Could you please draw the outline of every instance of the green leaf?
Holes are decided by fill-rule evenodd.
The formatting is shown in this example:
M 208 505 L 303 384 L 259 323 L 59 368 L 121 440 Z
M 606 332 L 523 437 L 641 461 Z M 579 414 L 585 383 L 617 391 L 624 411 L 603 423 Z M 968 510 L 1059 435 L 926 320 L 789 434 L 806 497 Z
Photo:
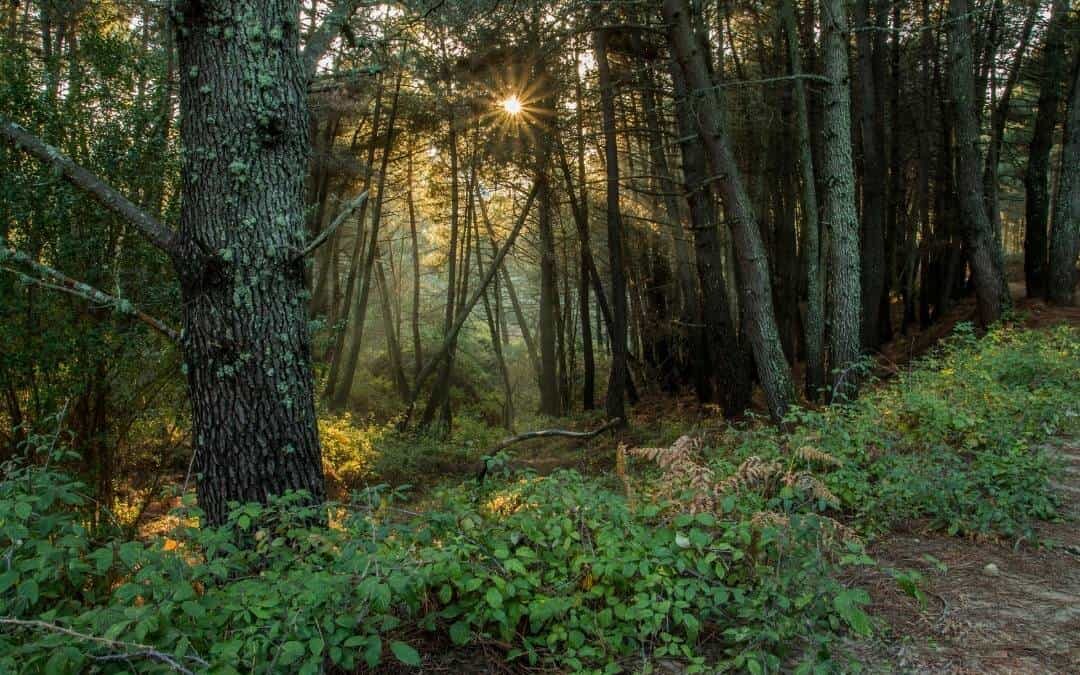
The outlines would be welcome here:
M 382 642 L 380 637 L 376 635 L 370 638 L 367 647 L 364 652 L 363 658 L 369 667 L 373 668 L 379 664 L 381 660 L 382 646 Z
M 493 609 L 501 609 L 503 602 L 503 598 L 499 590 L 491 586 L 485 594 L 485 600 Z
M 450 626 L 449 633 L 452 640 L 456 645 L 464 645 L 471 639 L 471 632 L 468 623 L 463 621 L 459 621 L 454 623 Z
M 28 579 L 19 585 L 17 593 L 19 597 L 23 598 L 31 605 L 35 604 L 38 600 L 39 596 L 39 588 L 37 582 L 33 579 Z
M 0 593 L 2 593 L 12 586 L 18 578 L 18 573 L 13 570 L 0 574 Z
M 319 637 L 314 637 L 309 640 L 308 646 L 312 654 L 317 655 L 321 655 L 324 649 L 325 645 L 324 640 Z
M 28 519 L 32 512 L 32 508 L 30 504 L 26 502 L 16 502 L 14 509 L 16 516 L 20 519 Z
M 297 641 L 288 641 L 283 644 L 277 660 L 279 664 L 286 665 L 292 664 L 302 656 L 306 650 L 304 645 Z
M 861 589 L 845 589 L 834 598 L 833 605 L 839 615 L 855 633 L 864 636 L 869 636 L 872 632 L 872 627 L 868 616 L 859 606 L 869 603 L 870 599 L 867 593 Z
M 406 665 L 416 667 L 420 666 L 421 662 L 419 653 L 413 648 L 404 642 L 396 641 L 391 643 L 391 651 L 397 659 Z

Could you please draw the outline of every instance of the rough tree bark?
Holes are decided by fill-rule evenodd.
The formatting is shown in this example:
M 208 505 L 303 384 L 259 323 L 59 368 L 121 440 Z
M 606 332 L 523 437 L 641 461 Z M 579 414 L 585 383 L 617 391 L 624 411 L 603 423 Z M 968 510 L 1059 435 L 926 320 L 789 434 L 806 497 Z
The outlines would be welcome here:
M 847 23 L 843 0 L 822 0 L 821 11 L 824 73 L 829 82 L 823 91 L 823 152 L 822 171 L 825 190 L 823 226 L 829 231 L 829 360 L 833 374 L 833 394 L 851 395 L 856 380 L 848 370 L 859 357 L 861 344 L 859 315 L 861 302 L 859 226 L 855 202 L 855 183 L 852 156 L 850 98 L 847 45 Z
M 770 413 L 774 420 L 782 419 L 794 396 L 789 368 L 780 344 L 773 307 L 771 285 L 765 250 L 757 221 L 732 151 L 726 128 L 721 119 L 721 102 L 709 71 L 707 60 L 691 26 L 691 18 L 686 0 L 664 0 L 662 11 L 672 52 L 687 80 L 700 137 L 708 151 L 713 171 L 719 177 L 713 182 L 723 203 L 726 216 L 734 238 L 739 267 L 743 308 L 746 316 L 747 336 L 755 358 L 758 376 L 764 390 Z
M 967 0 L 950 0 L 948 10 L 948 33 L 951 61 L 949 71 L 949 89 L 953 100 L 957 149 L 958 204 L 964 233 L 964 239 L 973 273 L 980 322 L 985 326 L 997 321 L 1010 302 L 1005 292 L 1004 272 L 999 265 L 1000 249 L 985 208 L 981 177 L 982 161 L 979 149 L 979 126 L 975 106 L 973 57 L 972 53 L 969 10 Z

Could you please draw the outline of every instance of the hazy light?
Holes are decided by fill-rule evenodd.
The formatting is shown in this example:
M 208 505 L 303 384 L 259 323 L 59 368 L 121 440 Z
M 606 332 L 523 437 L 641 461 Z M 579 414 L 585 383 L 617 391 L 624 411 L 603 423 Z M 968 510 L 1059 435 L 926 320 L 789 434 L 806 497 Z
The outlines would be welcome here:
M 510 115 L 517 115 L 521 113 L 523 109 L 522 103 L 516 95 L 511 95 L 502 101 L 501 104 L 505 112 Z

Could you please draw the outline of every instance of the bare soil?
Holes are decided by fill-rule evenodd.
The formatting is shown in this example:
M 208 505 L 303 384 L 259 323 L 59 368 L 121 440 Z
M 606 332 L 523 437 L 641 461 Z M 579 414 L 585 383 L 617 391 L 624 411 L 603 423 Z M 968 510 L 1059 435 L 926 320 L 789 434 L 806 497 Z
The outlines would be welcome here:
M 1036 541 L 973 541 L 933 534 L 924 535 L 915 530 L 893 534 L 870 547 L 880 566 L 868 569 L 851 581 L 868 589 L 874 602 L 869 610 L 885 624 L 881 639 L 848 645 L 869 672 L 966 674 L 983 673 L 1080 673 L 1080 445 L 1079 441 L 1047 448 L 1062 460 L 1062 468 L 1053 484 L 1061 498 L 1060 521 L 1041 523 L 1036 529 Z M 887 569 L 915 569 L 923 575 L 923 605 L 902 590 Z

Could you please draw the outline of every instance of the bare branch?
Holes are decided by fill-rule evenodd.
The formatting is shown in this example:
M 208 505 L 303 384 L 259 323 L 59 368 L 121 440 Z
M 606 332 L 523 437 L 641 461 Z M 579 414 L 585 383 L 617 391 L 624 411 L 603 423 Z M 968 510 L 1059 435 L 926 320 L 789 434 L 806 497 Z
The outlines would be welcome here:
M 365 191 L 344 205 L 341 211 L 332 223 L 301 250 L 296 253 L 293 258 L 294 262 L 299 260 L 312 253 L 327 241 L 340 226 L 349 216 L 367 200 L 369 191 Z
M 4 246 L 0 239 L 0 262 L 11 260 L 25 265 L 41 276 L 52 279 L 54 283 L 24 274 L 15 269 L 0 265 L 1 269 L 17 274 L 25 281 L 36 284 L 49 289 L 67 293 L 103 305 L 112 307 L 118 311 L 141 321 L 172 341 L 177 342 L 179 338 L 177 331 L 161 321 L 134 307 L 130 301 L 110 295 L 66 275 L 51 267 L 37 261 L 24 253 Z
M 94 174 L 79 165 L 62 153 L 22 127 L 0 115 L 0 136 L 12 146 L 26 152 L 60 173 L 73 184 L 87 192 L 104 206 L 132 223 L 156 246 L 166 252 L 171 253 L 175 250 L 175 233 L 161 222 L 129 200 Z
M 144 658 L 162 663 L 176 672 L 193 675 L 193 671 L 180 663 L 176 657 L 160 651 L 148 645 L 119 641 L 86 634 L 58 625 L 39 620 L 24 620 L 5 618 L 0 618 L 0 625 L 9 625 L 27 628 L 45 630 L 65 635 L 84 641 L 102 645 L 115 650 L 121 650 L 118 654 L 91 657 L 102 661 L 122 659 Z M 184 658 L 204 668 L 209 668 L 209 664 L 203 659 L 195 655 L 189 655 Z
M 621 426 L 623 422 L 623 418 L 617 418 L 610 420 L 593 431 L 580 432 L 558 429 L 548 429 L 532 431 L 505 438 L 486 453 L 491 456 L 517 443 L 538 438 L 563 437 L 581 440 L 587 440 L 595 437 L 611 429 Z M 477 476 L 477 482 L 482 483 L 489 470 L 489 461 L 485 460 Z
M 306 74 L 309 79 L 315 75 L 319 61 L 329 48 L 333 40 L 352 16 L 360 3 L 360 0 L 338 0 L 335 6 L 325 18 L 322 23 L 311 35 L 302 53 L 302 58 Z

